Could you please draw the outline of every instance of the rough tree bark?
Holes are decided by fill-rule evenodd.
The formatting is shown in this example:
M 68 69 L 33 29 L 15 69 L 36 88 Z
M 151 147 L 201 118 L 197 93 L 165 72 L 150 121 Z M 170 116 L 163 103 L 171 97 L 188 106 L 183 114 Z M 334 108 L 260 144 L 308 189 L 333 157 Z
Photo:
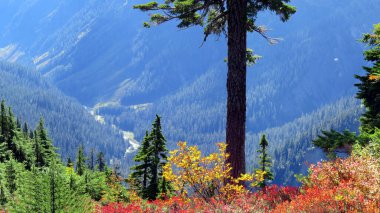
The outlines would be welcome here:
M 231 175 L 235 178 L 239 177 L 241 173 L 245 173 L 245 139 L 246 117 L 246 62 L 247 28 L 247 0 L 227 0 L 228 20 L 228 62 L 227 85 L 227 112 L 226 135 L 226 139 L 227 147 L 226 151 L 230 157 L 226 160 L 232 167 Z

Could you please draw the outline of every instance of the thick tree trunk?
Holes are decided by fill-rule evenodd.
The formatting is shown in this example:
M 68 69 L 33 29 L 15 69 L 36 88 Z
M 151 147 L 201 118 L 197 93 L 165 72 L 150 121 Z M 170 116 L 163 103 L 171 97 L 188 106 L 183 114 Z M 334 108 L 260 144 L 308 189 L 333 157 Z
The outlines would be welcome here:
M 227 0 L 228 18 L 228 62 L 227 85 L 227 115 L 226 134 L 227 152 L 230 156 L 227 161 L 232 167 L 231 175 L 236 178 L 245 172 L 245 136 L 246 114 L 246 34 L 247 36 L 246 30 L 247 18 L 246 14 L 247 8 L 247 0 Z

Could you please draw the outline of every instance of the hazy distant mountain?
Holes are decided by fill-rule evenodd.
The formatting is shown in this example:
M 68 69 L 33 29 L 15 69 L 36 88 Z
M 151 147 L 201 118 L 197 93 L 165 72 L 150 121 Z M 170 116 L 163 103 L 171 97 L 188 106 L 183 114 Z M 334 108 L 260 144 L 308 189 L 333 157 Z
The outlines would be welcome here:
M 32 0 L 19 1 L 5 0 L 0 4 L 0 10 L 5 12 L 0 14 L 0 59 L 11 61 L 34 67 L 66 94 L 75 98 L 82 104 L 104 116 L 107 122 L 134 133 L 139 140 L 157 113 L 163 116 L 164 132 L 170 142 L 169 147 L 174 147 L 174 141 L 183 140 L 202 145 L 224 140 L 225 112 L 226 95 L 225 90 L 226 66 L 223 60 L 226 56 L 226 43 L 224 37 L 217 38 L 211 37 L 202 45 L 203 38 L 202 29 L 196 28 L 181 30 L 175 29 L 175 23 L 171 23 L 149 29 L 142 29 L 142 23 L 149 15 L 131 9 L 134 2 L 122 0 L 110 1 L 90 0 L 86 1 Z M 357 41 L 363 32 L 368 32 L 374 23 L 379 22 L 380 5 L 377 0 L 341 0 L 329 1 L 295 0 L 291 3 L 298 7 L 298 11 L 288 23 L 282 24 L 273 14 L 263 13 L 257 21 L 273 30 L 269 31 L 270 36 L 284 38 L 278 45 L 268 45 L 264 39 L 256 35 L 249 35 L 249 45 L 255 52 L 263 57 L 257 64 L 248 70 L 248 85 L 247 134 L 252 135 L 270 128 L 280 127 L 329 104 L 334 105 L 340 98 L 353 95 L 355 91 L 353 74 L 361 72 L 363 46 Z M 249 136 L 246 144 L 254 143 Z

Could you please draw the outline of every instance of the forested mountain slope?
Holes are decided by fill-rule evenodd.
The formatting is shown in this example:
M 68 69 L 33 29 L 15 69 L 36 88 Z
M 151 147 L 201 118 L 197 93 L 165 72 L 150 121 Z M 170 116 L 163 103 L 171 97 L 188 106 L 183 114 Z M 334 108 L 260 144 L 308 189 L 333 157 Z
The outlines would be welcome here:
M 148 29 L 142 29 L 142 22 L 148 19 L 147 15 L 131 9 L 134 3 L 122 0 L 110 1 L 91 0 L 80 2 L 72 0 L 66 1 L 53 0 L 48 2 L 40 0 L 13 1 L 4 0 L 0 7 L 5 13 L 0 13 L 0 59 L 35 66 L 38 71 L 66 94 L 73 97 L 105 118 L 108 124 L 114 124 L 124 130 L 133 131 L 140 141 L 156 113 L 162 116 L 163 130 L 171 149 L 178 140 L 185 140 L 205 147 L 209 144 L 224 140 L 226 93 L 225 94 L 226 66 L 223 60 L 226 56 L 226 42 L 223 36 L 219 38 L 211 37 L 202 46 L 203 36 L 201 29 L 176 30 L 174 23 Z M 355 104 L 342 105 L 341 98 L 351 96 L 355 93 L 353 74 L 361 73 L 363 45 L 356 41 L 378 21 L 380 6 L 377 0 L 345 0 L 329 1 L 295 0 L 291 3 L 297 7 L 297 12 L 288 23 L 283 24 L 270 14 L 262 13 L 257 22 L 269 27 L 269 36 L 282 38 L 278 45 L 269 45 L 262 37 L 249 35 L 249 46 L 262 57 L 257 64 L 248 69 L 247 113 L 248 151 L 255 154 L 250 144 L 258 142 L 250 136 L 267 129 L 280 129 L 307 116 L 310 120 L 294 125 L 294 134 L 268 132 L 268 139 L 271 134 L 281 135 L 281 141 L 293 140 L 299 150 L 310 148 L 310 139 L 315 136 L 307 129 L 330 128 L 329 121 L 343 120 L 331 125 L 338 128 L 352 127 L 350 121 L 359 117 L 357 112 L 348 116 L 344 112 L 357 109 Z M 315 111 L 323 111 L 327 105 L 331 107 L 330 116 L 316 117 Z M 296 159 L 294 153 L 289 158 Z M 342 121 L 348 119 L 348 124 Z M 284 149 L 278 147 L 279 152 Z
M 59 147 L 58 153 L 61 153 L 63 160 L 70 156 L 74 159 L 75 154 L 80 144 L 85 146 L 87 150 L 93 148 L 99 151 L 103 151 L 108 159 L 115 158 L 122 158 L 127 145 L 118 131 L 113 129 L 109 126 L 101 124 L 95 120 L 93 116 L 81 105 L 73 99 L 67 97 L 58 90 L 43 79 L 38 72 L 16 65 L 4 62 L 0 62 L 0 98 L 5 100 L 7 104 L 11 105 L 14 112 L 21 120 L 21 122 L 26 122 L 31 125 L 30 129 L 34 129 L 41 117 L 43 117 L 50 135 L 53 140 L 55 146 Z
M 251 170 L 257 167 L 259 142 L 261 135 L 266 134 L 273 162 L 273 169 L 275 173 L 274 183 L 282 185 L 298 185 L 299 183 L 294 176 L 296 174 L 302 174 L 306 175 L 309 165 L 326 158 L 325 154 L 318 148 L 314 147 L 312 140 L 316 139 L 319 134 L 321 134 L 321 130 L 328 130 L 333 129 L 339 131 L 348 130 L 353 132 L 357 132 L 359 125 L 359 118 L 365 109 L 360 105 L 358 100 L 353 97 L 345 97 L 332 104 L 328 104 L 308 114 L 303 115 L 293 121 L 278 127 L 268 129 L 256 134 L 249 134 L 247 138 L 248 143 L 246 153 L 248 166 L 247 168 Z
M 1 58 L 34 65 L 47 77 L 51 79 L 67 94 L 76 98 L 84 105 L 92 107 L 99 103 L 110 103 L 114 106 L 127 107 L 138 104 L 153 103 L 153 107 L 161 104 L 165 97 L 174 95 L 200 81 L 204 74 L 214 70 L 210 77 L 214 79 L 211 86 L 219 89 L 215 91 L 205 91 L 208 97 L 222 97 L 218 103 L 223 103 L 225 95 L 225 74 L 226 66 L 223 60 L 226 56 L 225 38 L 221 37 L 217 42 L 213 36 L 201 47 L 203 37 L 200 29 L 176 30 L 174 23 L 142 30 L 142 23 L 148 16 L 132 9 L 131 2 L 121 1 L 51 1 L 47 3 L 41 0 L 17 2 L 6 0 L 0 7 L 5 13 L 1 13 Z M 363 2 L 358 0 L 344 1 L 333 1 L 324 0 L 320 2 L 294 0 L 292 4 L 298 7 L 298 12 L 289 23 L 283 24 L 269 14 L 262 14 L 257 22 L 270 27 L 269 36 L 284 38 L 278 45 L 270 46 L 264 39 L 253 35 L 249 37 L 249 45 L 258 54 L 264 56 L 257 65 L 250 69 L 248 86 L 249 94 L 248 127 L 255 131 L 283 124 L 292 120 L 325 104 L 330 103 L 345 95 L 353 94 L 353 74 L 360 72 L 362 63 L 361 54 L 362 47 L 356 40 L 377 21 L 376 12 L 380 12 L 380 7 L 375 0 Z M 196 87 L 188 99 L 198 98 Z

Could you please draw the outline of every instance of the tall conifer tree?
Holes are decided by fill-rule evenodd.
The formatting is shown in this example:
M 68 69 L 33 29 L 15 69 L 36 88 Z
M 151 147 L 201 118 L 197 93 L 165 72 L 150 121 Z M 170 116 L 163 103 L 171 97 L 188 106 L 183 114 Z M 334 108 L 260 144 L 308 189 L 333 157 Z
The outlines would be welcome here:
M 167 155 L 166 140 L 162 134 L 161 125 L 161 118 L 156 114 L 156 118 L 152 125 L 152 129 L 149 136 L 151 141 L 151 146 L 149 150 L 150 156 L 151 154 L 152 159 L 150 167 L 151 173 L 151 179 L 147 189 L 149 194 L 149 199 L 156 199 L 160 192 L 160 183 L 169 184 L 162 180 L 162 169 L 165 164 L 167 160 Z M 162 189 L 166 187 L 161 187 Z
M 151 23 L 156 24 L 160 24 L 175 19 L 179 20 L 178 28 L 186 28 L 192 26 L 200 26 L 204 28 L 204 41 L 211 34 L 225 34 L 227 38 L 228 52 L 227 97 L 226 142 L 228 146 L 226 151 L 231 156 L 226 160 L 232 167 L 232 176 L 236 178 L 245 172 L 245 138 L 246 116 L 246 68 L 247 64 L 254 63 L 256 58 L 252 55 L 252 51 L 247 51 L 247 32 L 257 32 L 268 39 L 265 33 L 265 28 L 256 25 L 257 16 L 260 11 L 269 10 L 280 16 L 281 21 L 286 22 L 295 11 L 295 8 L 287 4 L 291 0 L 196 0 L 166 0 L 161 3 L 154 1 L 144 4 L 136 5 L 133 7 L 145 11 L 154 11 L 150 18 L 150 23 L 146 22 L 143 26 L 150 27 Z

